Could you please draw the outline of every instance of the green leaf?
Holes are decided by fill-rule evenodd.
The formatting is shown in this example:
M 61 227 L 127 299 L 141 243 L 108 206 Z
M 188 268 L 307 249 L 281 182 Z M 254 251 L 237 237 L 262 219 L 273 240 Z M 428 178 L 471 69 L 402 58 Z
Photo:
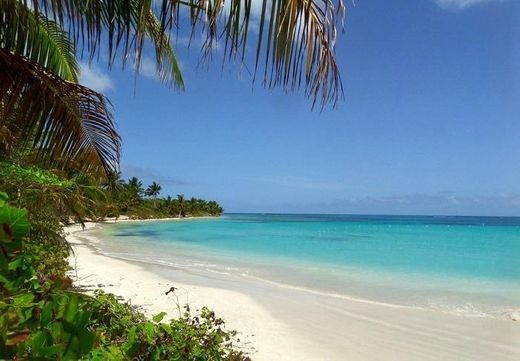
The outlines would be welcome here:
M 58 344 L 56 343 L 61 343 L 65 341 L 65 334 L 62 323 L 60 322 L 52 322 L 48 327 L 53 339 L 53 343 Z
M 70 295 L 70 297 L 67 304 L 66 305 L 64 314 L 64 318 L 67 322 L 71 322 L 72 323 L 77 312 L 78 311 L 79 301 L 78 297 L 75 295 Z
M 0 274 L 0 284 L 10 284 L 10 282 L 7 278 Z
M 34 296 L 34 295 L 27 293 L 16 296 L 16 297 L 13 298 L 13 304 L 20 307 L 27 307 L 33 304 Z
M 64 347 L 64 345 L 62 344 L 57 344 L 55 345 L 49 346 L 44 349 L 42 353 L 44 357 L 45 356 L 48 357 L 52 357 L 52 359 L 57 359 L 57 355 L 63 353 Z
M 0 192 L 0 207 L 2 207 L 6 205 L 8 200 L 8 197 L 7 193 L 3 192 Z
M 80 328 L 84 328 L 89 323 L 92 312 L 88 311 L 78 311 L 75 316 L 74 321 L 76 327 Z
M 83 355 L 88 353 L 92 350 L 96 338 L 96 334 L 93 332 L 88 331 L 84 329 L 80 333 L 78 339 L 79 337 L 79 341 L 80 353 Z
M 80 350 L 80 342 L 79 338 L 71 335 L 68 340 L 66 348 L 63 354 L 63 360 L 79 360 L 81 355 Z
M 45 332 L 39 331 L 32 335 L 30 341 L 32 349 L 33 355 L 31 356 L 39 356 L 44 354 L 45 352 L 45 347 L 47 344 L 47 336 Z
M 8 264 L 8 270 L 12 271 L 17 269 L 23 265 L 23 258 L 19 257 L 13 261 Z
M 152 319 L 153 321 L 157 323 L 161 322 L 164 318 L 166 314 L 166 312 L 160 312 L 159 314 L 155 315 Z
M 40 320 L 41 326 L 45 326 L 50 322 L 52 318 L 53 304 L 52 302 L 47 302 L 42 309 L 41 317 Z
M 28 233 L 30 229 L 30 225 L 27 216 L 27 212 L 28 211 L 8 206 L 0 207 L 0 225 L 3 225 L 0 229 L 0 240 L 7 240 L 18 239 L 24 237 Z
M 136 341 L 137 337 L 137 330 L 136 326 L 132 326 L 129 331 L 128 333 L 127 342 L 131 348 Z
M 156 331 L 155 325 L 149 322 L 146 322 L 144 325 L 144 333 L 149 343 L 153 342 L 153 339 L 155 335 L 155 329 Z

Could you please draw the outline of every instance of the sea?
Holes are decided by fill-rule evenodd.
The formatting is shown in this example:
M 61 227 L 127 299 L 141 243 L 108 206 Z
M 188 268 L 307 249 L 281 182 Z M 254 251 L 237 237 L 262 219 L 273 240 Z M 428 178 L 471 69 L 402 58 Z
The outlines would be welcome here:
M 226 214 L 221 217 L 164 221 L 126 222 L 106 224 L 91 231 L 98 251 L 109 256 L 204 275 L 210 279 L 213 275 L 238 277 L 245 282 L 252 280 L 272 285 L 281 290 L 290 289 L 313 294 L 400 307 L 426 308 L 471 317 L 509 318 L 511 314 L 520 310 L 520 217 L 406 216 L 292 214 Z

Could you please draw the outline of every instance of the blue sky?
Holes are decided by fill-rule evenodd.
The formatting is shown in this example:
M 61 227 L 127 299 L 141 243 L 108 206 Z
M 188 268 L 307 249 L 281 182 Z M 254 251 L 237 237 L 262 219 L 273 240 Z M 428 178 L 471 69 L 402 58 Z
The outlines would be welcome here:
M 198 67 L 198 49 L 195 45 L 187 51 L 182 40 L 177 45 L 187 87 L 184 93 L 170 89 L 155 80 L 153 69 L 146 60 L 136 86 L 131 70 L 109 69 L 100 65 L 83 68 L 82 82 L 104 92 L 114 104 L 116 118 L 123 141 L 122 171 L 126 178 L 135 174 L 147 182 L 155 180 L 162 184 L 165 194 L 195 196 L 218 200 L 226 211 L 412 214 L 520 215 L 520 0 L 413 0 L 378 1 L 360 0 L 353 7 L 349 1 L 346 30 L 337 43 L 337 57 L 342 73 L 346 100 L 335 110 L 311 111 L 309 102 L 301 93 L 285 94 L 280 90 L 266 91 L 259 85 L 252 85 L 250 75 L 236 64 L 230 64 L 221 71 L 219 59 L 208 67 Z

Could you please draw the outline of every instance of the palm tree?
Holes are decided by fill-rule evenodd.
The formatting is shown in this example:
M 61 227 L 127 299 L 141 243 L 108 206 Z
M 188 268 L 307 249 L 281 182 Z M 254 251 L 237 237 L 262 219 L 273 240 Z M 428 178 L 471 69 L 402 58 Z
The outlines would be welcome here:
M 198 203 L 196 198 L 195 197 L 191 197 L 188 201 L 188 206 L 187 206 L 189 214 L 192 216 L 195 216 L 198 210 L 198 206 L 197 208 Z
M 140 200 L 141 197 L 144 193 L 143 185 L 141 181 L 136 177 L 133 177 L 129 179 L 127 183 L 127 187 L 132 197 L 136 200 Z
M 222 207 L 216 202 L 214 201 L 210 201 L 207 203 L 208 207 L 208 212 L 212 215 L 220 215 L 223 211 Z
M 112 171 L 107 174 L 106 179 L 102 184 L 103 188 L 109 191 L 114 195 L 118 194 L 124 187 L 125 186 L 125 182 L 121 177 L 121 172 L 117 171 Z
M 155 201 L 157 197 L 160 193 L 162 189 L 162 188 L 159 184 L 154 181 L 151 185 L 149 185 L 145 192 L 146 195 L 152 197 L 154 201 Z
M 172 215 L 173 213 L 173 200 L 171 196 L 169 194 L 163 201 L 162 205 L 165 211 L 168 215 Z
M 179 215 L 177 216 L 181 217 L 185 215 L 185 199 L 183 194 L 179 194 L 177 195 L 177 199 L 179 210 Z
M 91 61 L 102 53 L 107 54 L 108 65 L 113 66 L 119 58 L 123 66 L 130 61 L 138 74 L 144 47 L 150 45 L 154 48 L 158 75 L 166 84 L 183 89 L 184 83 L 170 40 L 171 34 L 184 24 L 190 24 L 185 33 L 195 34 L 200 30 L 203 37 L 203 58 L 207 59 L 218 40 L 224 44 L 224 59 L 238 58 L 245 62 L 247 49 L 254 49 L 254 73 L 261 73 L 266 88 L 280 86 L 287 90 L 294 90 L 303 85 L 306 95 L 312 99 L 313 107 L 318 101 L 323 106 L 329 103 L 336 104 L 342 96 L 342 86 L 334 50 L 338 23 L 344 19 L 345 7 L 342 0 L 263 0 L 260 14 L 253 15 L 252 0 L 229 0 L 229 6 L 224 6 L 224 0 L 157 0 L 96 0 L 88 1 L 66 0 L 1 0 L 0 5 L 0 115 L 0 146 L 6 155 L 17 149 L 34 149 L 36 155 L 56 167 L 68 167 L 73 162 L 85 170 L 92 171 L 102 169 L 106 172 L 117 171 L 120 157 L 120 139 L 113 120 L 110 104 L 103 95 L 78 84 L 77 50 Z M 258 31 L 249 31 L 252 22 L 258 25 Z M 246 46 L 255 33 L 254 46 Z M 184 21 L 183 16 L 187 13 L 191 21 Z

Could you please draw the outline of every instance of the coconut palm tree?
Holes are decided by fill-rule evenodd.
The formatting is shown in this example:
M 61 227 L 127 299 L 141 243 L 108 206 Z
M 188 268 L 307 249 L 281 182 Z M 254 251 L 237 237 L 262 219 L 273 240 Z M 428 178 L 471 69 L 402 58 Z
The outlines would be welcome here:
M 173 200 L 171 196 L 169 195 L 164 199 L 163 200 L 161 207 L 162 205 L 162 207 L 168 215 L 170 215 L 174 214 L 173 209 Z
M 178 194 L 177 196 L 177 200 L 179 211 L 178 217 L 183 217 L 185 214 L 185 198 L 183 194 Z
M 121 172 L 117 171 L 112 171 L 107 174 L 106 180 L 102 183 L 102 187 L 107 190 L 114 195 L 118 194 L 124 187 L 125 186 L 125 182 L 121 177 Z
M 140 199 L 144 193 L 143 185 L 141 181 L 136 177 L 133 177 L 129 179 L 127 183 L 127 187 L 132 196 L 138 200 L 140 200 Z
M 0 5 L 0 145 L 5 155 L 23 147 L 34 149 L 36 156 L 42 157 L 55 166 L 65 167 L 73 162 L 77 166 L 90 171 L 102 168 L 106 172 L 117 170 L 120 156 L 120 139 L 113 120 L 110 104 L 103 95 L 78 84 L 78 68 L 75 57 L 78 52 L 91 61 L 101 54 L 106 54 L 109 67 L 119 61 L 124 67 L 129 61 L 138 74 L 145 45 L 154 48 L 158 75 L 163 81 L 175 87 L 184 88 L 184 83 L 170 39 L 174 32 L 183 31 L 192 35 L 201 33 L 203 40 L 203 58 L 208 59 L 217 42 L 221 41 L 224 59 L 252 60 L 254 74 L 260 73 L 265 88 L 280 86 L 287 90 L 293 90 L 303 86 L 306 94 L 316 104 L 336 103 L 342 97 L 342 87 L 334 51 L 338 22 L 343 19 L 345 10 L 342 0 L 259 0 L 262 8 L 254 12 L 253 0 L 229 0 L 224 4 L 224 0 L 94 0 L 88 1 L 66 0 L 1 0 Z M 258 31 L 250 31 L 253 23 Z
M 204 204 L 204 200 L 195 198 L 196 197 L 192 197 L 186 202 L 188 204 L 186 205 L 187 211 L 191 216 L 196 216 L 202 211 L 203 211 Z
M 162 189 L 162 188 L 159 184 L 154 181 L 151 185 L 149 185 L 145 192 L 146 195 L 152 197 L 154 200 L 155 201 L 157 197 L 160 193 Z

